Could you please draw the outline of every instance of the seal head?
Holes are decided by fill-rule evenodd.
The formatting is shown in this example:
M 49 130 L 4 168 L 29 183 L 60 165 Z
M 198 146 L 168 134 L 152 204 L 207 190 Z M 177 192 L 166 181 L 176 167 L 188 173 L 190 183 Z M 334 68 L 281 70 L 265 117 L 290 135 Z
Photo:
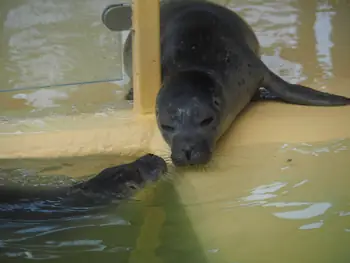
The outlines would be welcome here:
M 161 175 L 165 174 L 167 171 L 167 165 L 163 158 L 153 154 L 146 154 L 138 159 L 134 162 L 134 166 L 142 179 L 145 182 L 151 181 L 155 181 L 159 179 Z
M 210 75 L 204 72 L 192 70 L 177 73 L 164 79 L 163 86 L 158 94 L 156 112 L 158 126 L 164 139 L 168 143 L 171 148 L 171 158 L 174 165 L 179 166 L 196 165 L 205 164 L 210 161 L 220 127 L 221 111 L 220 98 L 217 86 L 218 85 Z
M 143 188 L 148 182 L 152 182 L 158 180 L 160 176 L 164 174 L 167 170 L 166 162 L 160 157 L 152 154 L 146 154 L 133 162 L 118 166 L 106 168 L 93 178 L 80 184 L 74 186 L 74 188 L 89 194 L 94 193 L 103 196 L 130 196 L 134 190 Z

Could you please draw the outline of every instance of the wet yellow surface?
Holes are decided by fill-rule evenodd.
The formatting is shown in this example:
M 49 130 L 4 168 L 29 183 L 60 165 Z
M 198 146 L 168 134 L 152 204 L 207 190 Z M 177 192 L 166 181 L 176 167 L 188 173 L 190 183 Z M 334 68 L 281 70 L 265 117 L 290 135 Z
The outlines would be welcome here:
M 214 165 L 205 172 L 195 172 L 178 178 L 178 192 L 206 254 L 209 262 L 347 262 L 350 257 L 348 246 L 350 241 L 349 230 L 350 200 L 348 192 L 349 168 L 349 152 L 350 140 L 336 140 L 325 143 L 299 144 L 261 144 L 248 147 L 235 147 L 229 154 L 219 153 Z
M 2 36 L 1 56 L 0 61 L 3 66 L 0 81 L 0 90 L 63 84 L 75 82 L 84 82 L 109 79 L 122 79 L 121 56 L 121 34 L 110 33 L 104 26 L 100 18 L 101 13 L 105 6 L 117 2 L 110 0 L 95 1 L 93 0 L 72 2 L 68 0 L 52 1 L 32 1 L 20 0 L 14 1 L 6 0 L 1 2 L 1 23 L 0 32 Z
M 258 102 L 246 109 L 219 144 L 212 163 L 205 169 L 176 169 L 173 184 L 193 229 L 203 257 L 190 257 L 181 246 L 176 231 L 170 231 L 172 225 L 163 218 L 168 208 L 166 203 L 155 212 L 159 217 L 158 225 L 146 222 L 143 229 L 149 227 L 148 238 L 139 237 L 139 243 L 135 246 L 134 263 L 145 254 L 151 263 L 155 258 L 161 262 L 216 262 L 231 263 L 254 262 L 285 263 L 300 262 L 350 262 L 350 195 L 348 190 L 350 183 L 350 107 L 329 108 L 297 106 L 271 102 Z M 4 158 L 81 155 L 99 153 L 109 153 L 132 156 L 148 150 L 168 157 L 168 149 L 158 131 L 152 117 L 139 118 L 132 114 L 130 105 L 122 101 L 123 88 L 110 83 L 47 90 L 39 96 L 37 91 L 28 91 L 27 97 L 16 93 L 0 93 L 0 106 L 4 121 L 0 125 L 0 156 Z M 252 25 L 262 45 L 263 61 L 274 71 L 290 82 L 299 83 L 317 89 L 350 97 L 350 34 L 346 28 L 350 23 L 350 6 L 348 1 L 303 1 L 299 0 L 261 1 L 219 1 L 238 11 Z M 56 107 L 36 107 L 38 98 L 49 98 L 49 92 L 62 92 L 49 101 Z M 160 200 L 166 196 L 160 185 L 159 195 Z M 16 161 L 5 160 L 9 167 L 14 166 Z M 176 246 L 175 252 L 169 249 L 170 244 Z M 80 110 L 72 111 L 72 105 Z M 88 65 L 80 64 L 82 68 Z

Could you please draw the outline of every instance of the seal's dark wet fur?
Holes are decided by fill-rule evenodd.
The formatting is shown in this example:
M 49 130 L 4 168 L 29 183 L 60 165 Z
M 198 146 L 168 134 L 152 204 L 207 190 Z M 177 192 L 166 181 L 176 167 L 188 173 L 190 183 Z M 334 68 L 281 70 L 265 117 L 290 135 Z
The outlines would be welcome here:
M 349 105 L 350 99 L 348 98 L 318 91 L 296 84 L 288 83 L 275 74 L 261 61 L 258 40 L 250 26 L 234 12 L 225 7 L 205 1 L 185 0 L 183 1 L 166 1 L 161 4 L 160 16 L 161 28 L 160 32 L 161 48 L 161 68 L 162 86 L 157 98 L 156 110 L 158 125 L 162 135 L 171 148 L 171 156 L 174 164 L 178 166 L 198 164 L 205 164 L 210 161 L 216 142 L 228 128 L 237 116 L 249 102 L 258 98 L 269 98 L 281 100 L 290 103 L 303 105 L 326 106 Z M 124 50 L 124 61 L 127 74 L 132 77 L 131 45 L 132 39 L 129 33 Z M 127 97 L 132 100 L 132 88 Z
M 96 176 L 86 181 L 80 182 L 72 186 L 53 188 L 49 189 L 44 187 L 34 187 L 30 188 L 24 187 L 16 187 L 0 186 L 0 204 L 10 204 L 24 201 L 25 203 L 39 201 L 54 202 L 59 201 L 60 204 L 69 205 L 81 205 L 88 206 L 97 203 L 104 203 L 116 200 L 124 199 L 130 197 L 135 191 L 144 187 L 147 182 L 155 181 L 168 170 L 166 163 L 161 157 L 151 154 L 147 154 L 130 163 L 104 169 Z

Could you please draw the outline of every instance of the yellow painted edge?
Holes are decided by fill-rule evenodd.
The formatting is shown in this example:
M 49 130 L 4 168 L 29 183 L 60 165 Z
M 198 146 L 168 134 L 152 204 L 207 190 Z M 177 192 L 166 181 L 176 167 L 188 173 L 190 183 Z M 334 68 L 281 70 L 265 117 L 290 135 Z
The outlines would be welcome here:
M 156 96 L 160 88 L 161 83 L 160 72 L 160 16 L 159 14 L 160 0 L 133 0 L 132 4 L 133 12 L 133 17 L 132 21 L 133 25 L 133 57 L 133 76 L 134 98 L 134 108 L 135 112 L 143 114 L 154 113 Z
M 66 116 L 53 119 L 45 118 L 42 120 L 56 131 L 47 131 L 42 133 L 0 134 L 0 158 L 17 158 L 26 157 L 31 158 L 80 156 L 100 153 L 133 156 L 145 151 L 149 151 L 156 154 L 169 156 L 169 148 L 162 137 L 158 128 L 154 114 L 141 115 L 130 112 L 118 112 L 106 117 L 97 117 L 93 114 L 86 116 Z M 317 142 L 350 137 L 350 107 L 336 107 L 332 108 L 306 107 L 273 103 L 258 103 L 248 109 L 237 119 L 232 127 L 219 143 L 225 151 L 231 152 L 233 147 L 240 145 L 279 143 Z M 0 130 L 10 130 L 11 125 L 3 124 Z M 42 128 L 29 127 L 34 131 L 42 131 Z M 28 127 L 19 127 L 18 130 L 23 130 Z
M 38 132 L 37 127 L 28 127 L 29 131 L 24 133 L 0 134 L 0 158 L 4 159 L 23 158 L 47 158 L 79 156 L 98 154 L 112 154 L 128 156 L 136 156 L 149 150 L 149 143 L 153 140 L 154 132 L 157 131 L 156 122 L 153 115 L 141 116 L 133 113 L 131 114 L 125 113 L 101 117 L 97 117 L 93 114 L 82 117 L 66 116 L 58 118 L 53 121 L 44 119 L 44 123 L 49 123 L 46 130 Z

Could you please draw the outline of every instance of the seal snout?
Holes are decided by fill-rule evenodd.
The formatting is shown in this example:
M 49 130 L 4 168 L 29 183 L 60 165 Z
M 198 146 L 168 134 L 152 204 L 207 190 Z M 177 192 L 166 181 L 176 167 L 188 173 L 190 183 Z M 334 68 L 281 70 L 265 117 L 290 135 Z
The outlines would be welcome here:
M 137 167 L 140 174 L 144 181 L 152 181 L 156 180 L 161 176 L 167 172 L 167 165 L 164 159 L 156 155 L 152 154 L 146 154 L 137 160 Z
M 173 144 L 171 158 L 173 163 L 177 166 L 198 165 L 202 165 L 207 164 L 210 160 L 212 154 L 210 148 L 207 142 L 203 140 L 204 141 L 189 142 L 188 140 L 184 140 Z

